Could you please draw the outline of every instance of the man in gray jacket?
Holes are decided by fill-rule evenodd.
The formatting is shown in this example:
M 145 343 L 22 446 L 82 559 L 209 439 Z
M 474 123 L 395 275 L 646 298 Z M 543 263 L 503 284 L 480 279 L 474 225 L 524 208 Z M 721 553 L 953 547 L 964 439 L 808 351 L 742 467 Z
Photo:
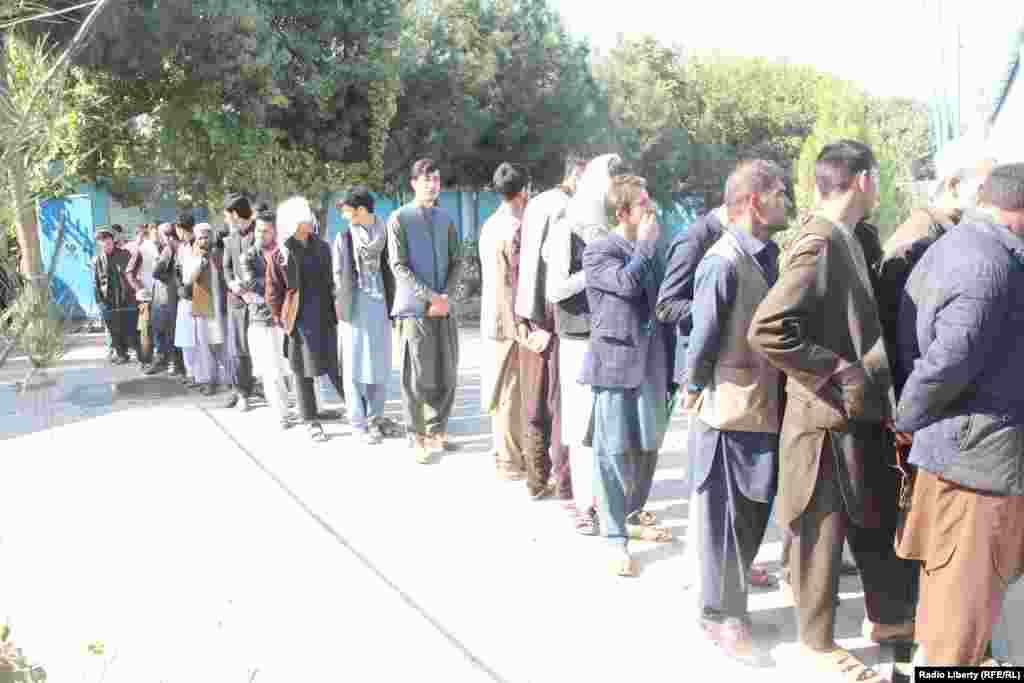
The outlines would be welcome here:
M 960 226 L 930 247 L 910 276 L 900 314 L 899 346 L 904 366 L 912 369 L 902 390 L 895 426 L 901 444 L 912 443 L 909 462 L 918 468 L 906 518 L 897 540 L 900 557 L 922 561 L 916 639 L 921 646 L 924 665 L 981 665 L 1009 584 L 1020 578 L 1024 563 L 1024 393 L 1019 386 L 1024 364 L 1019 341 L 1024 333 L 1024 163 L 997 167 L 981 187 L 980 202 L 991 210 L 992 222 L 965 217 Z

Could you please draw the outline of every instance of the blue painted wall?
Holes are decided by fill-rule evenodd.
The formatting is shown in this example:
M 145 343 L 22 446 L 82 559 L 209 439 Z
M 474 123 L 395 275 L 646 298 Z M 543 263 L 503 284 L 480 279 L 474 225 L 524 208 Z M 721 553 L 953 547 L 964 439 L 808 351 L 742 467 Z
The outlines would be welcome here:
M 42 252 L 44 265 L 49 268 L 53 253 L 53 247 L 61 217 L 67 219 L 66 240 L 54 279 L 55 298 L 72 317 L 95 317 L 98 313 L 92 289 L 92 259 L 95 255 L 94 230 L 110 223 L 112 198 L 105 189 L 91 185 L 82 185 L 80 195 L 44 201 L 39 207 Z M 700 196 L 680 195 L 671 207 L 663 207 L 659 216 L 663 229 L 661 247 L 666 247 L 676 233 L 691 224 L 703 208 Z M 469 192 L 446 191 L 441 193 L 440 204 L 452 216 L 461 239 L 465 239 L 473 234 L 473 226 L 463 225 L 463 203 L 473 201 Z M 334 205 L 340 194 L 324 197 L 328 208 L 326 237 L 331 240 L 349 227 Z M 479 192 L 477 199 L 477 229 L 500 207 L 500 197 L 494 192 Z M 180 210 L 170 201 L 162 201 L 160 205 L 144 212 L 149 222 L 174 222 Z M 376 213 L 386 221 L 401 204 L 400 199 L 375 194 L 377 202 Z M 206 209 L 194 209 L 192 213 L 198 223 L 210 219 Z
M 39 205 L 40 244 L 43 265 L 48 273 L 53 265 L 54 252 L 61 222 L 64 221 L 64 241 L 51 285 L 53 300 L 69 318 L 78 319 L 98 316 L 98 309 L 94 295 L 92 261 L 95 255 L 94 226 L 95 204 L 89 195 L 77 195 L 70 197 L 46 200 Z

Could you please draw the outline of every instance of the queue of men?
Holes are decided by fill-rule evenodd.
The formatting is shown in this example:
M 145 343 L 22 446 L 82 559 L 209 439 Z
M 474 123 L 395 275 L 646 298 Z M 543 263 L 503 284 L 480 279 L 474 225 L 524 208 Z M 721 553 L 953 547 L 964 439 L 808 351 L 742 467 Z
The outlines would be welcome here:
M 865 593 L 864 637 L 876 642 L 916 642 L 918 665 L 992 665 L 990 643 L 1008 587 L 1024 573 L 1024 391 L 1018 389 L 1022 356 L 1015 353 L 1024 321 L 1024 164 L 998 165 L 990 158 L 943 171 L 932 207 L 914 213 L 883 247 L 870 219 L 879 202 L 879 166 L 869 146 L 844 139 L 825 146 L 814 167 L 817 205 L 783 255 L 771 237 L 787 227 L 791 182 L 783 168 L 768 160 L 739 163 L 725 185 L 724 204 L 673 239 L 663 259 L 657 250 L 661 230 L 644 179 L 627 172 L 617 154 L 568 160 L 560 186 L 531 198 L 525 169 L 501 163 L 492 180 L 503 204 L 481 229 L 482 408 L 493 417 L 496 475 L 524 482 L 530 499 L 559 498 L 580 534 L 604 537 L 613 574 L 634 577 L 640 568 L 629 550 L 631 540 L 669 542 L 673 536 L 646 507 L 673 408 L 690 418 L 691 545 L 699 550 L 699 627 L 726 655 L 754 665 L 763 660 L 748 618 L 748 592 L 761 581 L 754 559 L 773 517 L 784 533 L 783 565 L 794 596 L 801 653 L 823 671 L 858 681 L 885 680 L 834 640 L 844 544 L 852 550 Z M 246 411 L 258 380 L 285 429 L 295 424 L 287 395 L 293 392 L 312 439 L 324 440 L 313 383 L 331 380 L 345 399 L 353 428 L 370 444 L 383 438 L 383 399 L 396 342 L 407 436 L 420 464 L 455 446 L 447 435 L 458 377 L 459 343 L 451 308 L 461 273 L 455 221 L 436 205 L 442 181 L 436 163 L 424 158 L 411 167 L 414 200 L 382 221 L 369 191 L 358 187 L 338 203 L 351 228 L 326 245 L 307 201 L 291 198 L 276 211 L 253 211 L 245 197 L 230 197 L 225 207 L 226 235 L 186 217 L 147 236 L 154 246 L 123 255 L 108 231 L 98 234 L 97 290 L 118 354 L 136 343 L 129 333 L 143 303 L 155 353 L 148 373 L 168 371 L 209 394 L 218 383 L 232 388 L 228 404 Z

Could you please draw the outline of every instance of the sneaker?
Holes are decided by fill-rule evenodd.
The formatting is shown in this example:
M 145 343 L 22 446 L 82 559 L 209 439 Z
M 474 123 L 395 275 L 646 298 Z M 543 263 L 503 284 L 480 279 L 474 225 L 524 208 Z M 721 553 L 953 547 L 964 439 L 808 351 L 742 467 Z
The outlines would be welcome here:
M 384 439 L 384 434 L 379 424 L 375 421 L 369 425 L 368 431 L 370 435 L 377 439 L 378 443 Z
M 360 435 L 364 442 L 369 445 L 376 445 L 382 442 L 381 441 L 380 437 L 371 430 L 367 430 L 365 431 L 360 431 Z
M 250 406 L 249 398 L 239 393 L 236 408 L 239 412 L 246 412 L 249 410 Z
M 166 359 L 158 358 L 153 364 L 144 370 L 144 374 L 148 376 L 155 375 L 159 373 L 164 372 L 169 368 Z
M 240 396 L 237 392 L 232 392 L 229 396 L 227 400 L 225 401 L 224 408 L 229 409 L 234 408 L 238 404 Z

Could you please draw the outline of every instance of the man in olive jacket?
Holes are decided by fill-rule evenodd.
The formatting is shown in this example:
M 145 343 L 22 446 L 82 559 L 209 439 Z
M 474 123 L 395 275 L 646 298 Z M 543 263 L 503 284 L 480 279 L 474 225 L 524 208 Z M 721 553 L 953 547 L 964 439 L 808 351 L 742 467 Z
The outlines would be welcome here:
M 857 141 L 844 140 L 824 147 L 816 163 L 816 182 L 822 201 L 816 216 L 806 224 L 782 264 L 779 280 L 757 309 L 748 335 L 751 345 L 787 376 L 787 401 L 781 434 L 778 503 L 779 522 L 788 525 L 794 535 L 790 558 L 791 577 L 797 609 L 799 637 L 805 653 L 829 670 L 853 672 L 867 681 L 881 679 L 833 641 L 843 541 L 847 538 L 862 573 L 866 607 L 865 636 L 877 642 L 912 639 L 916 565 L 896 558 L 893 543 L 898 514 L 893 435 L 886 429 L 894 413 L 890 371 L 866 253 L 855 228 L 878 203 L 878 165 L 869 147 Z

